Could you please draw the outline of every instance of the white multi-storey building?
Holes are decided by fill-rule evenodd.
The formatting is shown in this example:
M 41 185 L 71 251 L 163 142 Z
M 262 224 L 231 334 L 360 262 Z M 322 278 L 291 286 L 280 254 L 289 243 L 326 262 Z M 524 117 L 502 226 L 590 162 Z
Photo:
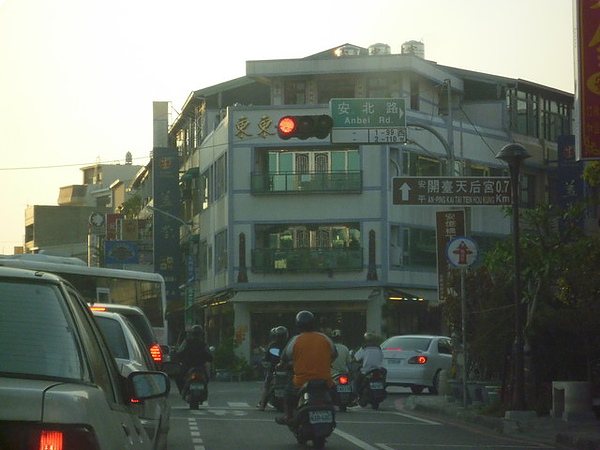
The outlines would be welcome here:
M 246 76 L 193 92 L 169 130 L 169 145 L 178 149 L 181 160 L 182 218 L 190 223 L 196 238 L 184 241 L 196 274 L 188 285 L 187 310 L 204 323 L 211 342 L 234 335 L 241 355 L 249 358 L 256 347 L 266 344 L 269 329 L 280 324 L 293 328 L 294 315 L 305 308 L 315 313 L 323 329 L 340 328 L 350 346 L 357 346 L 366 329 L 385 336 L 413 332 L 448 332 L 441 314 L 437 264 L 436 213 L 443 211 L 464 211 L 466 234 L 477 242 L 480 253 L 511 232 L 511 222 L 501 206 L 394 203 L 394 177 L 475 177 L 508 176 L 507 165 L 495 156 L 508 143 L 519 142 L 532 155 L 522 167 L 521 202 L 526 209 L 541 201 L 555 201 L 557 136 L 571 134 L 572 94 L 529 82 L 443 66 L 423 58 L 423 45 L 414 41 L 400 54 L 392 54 L 388 45 L 377 44 L 367 49 L 348 44 L 300 59 L 247 62 Z M 282 140 L 276 132 L 277 122 L 285 115 L 335 114 L 329 105 L 332 99 L 404 99 L 407 124 L 406 142 L 356 143 L 313 138 Z

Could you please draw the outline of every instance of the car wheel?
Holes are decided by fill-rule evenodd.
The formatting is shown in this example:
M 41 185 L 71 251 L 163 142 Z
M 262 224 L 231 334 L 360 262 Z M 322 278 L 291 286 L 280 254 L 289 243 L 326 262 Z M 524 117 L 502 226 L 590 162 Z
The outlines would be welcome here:
M 417 395 L 422 393 L 424 388 L 421 386 L 414 385 L 410 387 L 412 393 Z

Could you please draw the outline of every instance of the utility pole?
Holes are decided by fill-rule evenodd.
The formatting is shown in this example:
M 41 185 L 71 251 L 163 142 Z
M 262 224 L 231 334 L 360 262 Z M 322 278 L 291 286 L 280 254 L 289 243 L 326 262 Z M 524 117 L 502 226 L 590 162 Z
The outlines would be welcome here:
M 451 80 L 446 78 L 445 83 L 447 98 L 447 113 L 446 117 L 447 133 L 447 137 L 446 141 L 449 149 L 448 154 L 449 159 L 448 162 L 448 166 L 447 170 L 448 176 L 455 176 L 455 172 L 454 167 L 455 163 L 454 152 L 454 137 L 453 120 L 452 109 L 453 111 Z

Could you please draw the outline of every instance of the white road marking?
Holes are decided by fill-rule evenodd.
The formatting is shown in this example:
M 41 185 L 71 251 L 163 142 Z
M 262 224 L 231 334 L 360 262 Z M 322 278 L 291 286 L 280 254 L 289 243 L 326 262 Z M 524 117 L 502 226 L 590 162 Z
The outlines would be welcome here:
M 396 412 L 393 414 L 398 415 L 404 417 L 409 418 L 413 420 L 421 422 L 432 425 L 441 425 L 441 423 L 429 420 L 415 416 L 403 413 Z
M 377 448 L 372 446 L 369 444 L 355 437 L 336 428 L 333 433 L 339 436 L 358 447 L 364 450 L 377 450 Z

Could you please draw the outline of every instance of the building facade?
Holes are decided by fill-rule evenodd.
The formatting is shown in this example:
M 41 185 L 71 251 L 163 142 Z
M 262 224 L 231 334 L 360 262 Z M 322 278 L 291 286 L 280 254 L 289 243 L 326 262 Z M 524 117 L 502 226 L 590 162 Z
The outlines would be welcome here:
M 377 44 L 367 49 L 347 44 L 300 59 L 246 62 L 246 76 L 192 92 L 179 115 L 169 129 L 169 146 L 177 149 L 180 160 L 180 186 L 183 222 L 189 223 L 195 237 L 182 242 L 182 260 L 192 261 L 193 277 L 183 276 L 185 299 L 178 308 L 188 322 L 203 322 L 212 344 L 234 335 L 238 353 L 249 360 L 267 342 L 269 329 L 282 324 L 293 330 L 295 313 L 306 308 L 316 314 L 321 330 L 341 329 L 349 346 L 357 347 L 365 330 L 384 336 L 417 332 L 449 333 L 441 314 L 440 268 L 448 265 L 439 252 L 439 214 L 462 217 L 461 227 L 453 232 L 475 239 L 481 253 L 511 232 L 511 223 L 501 205 L 431 203 L 403 204 L 394 200 L 395 178 L 422 177 L 437 182 L 437 177 L 507 177 L 509 168 L 495 156 L 508 143 L 519 142 L 532 155 L 522 168 L 521 193 L 522 207 L 532 207 L 538 202 L 556 201 L 557 136 L 570 135 L 573 95 L 534 83 L 443 66 L 424 59 L 422 44 L 411 41 L 400 54 L 392 54 L 388 45 Z M 282 140 L 275 130 L 280 118 L 287 115 L 333 115 L 331 99 L 403 100 L 407 125 L 405 140 L 374 142 L 332 142 L 332 137 Z

